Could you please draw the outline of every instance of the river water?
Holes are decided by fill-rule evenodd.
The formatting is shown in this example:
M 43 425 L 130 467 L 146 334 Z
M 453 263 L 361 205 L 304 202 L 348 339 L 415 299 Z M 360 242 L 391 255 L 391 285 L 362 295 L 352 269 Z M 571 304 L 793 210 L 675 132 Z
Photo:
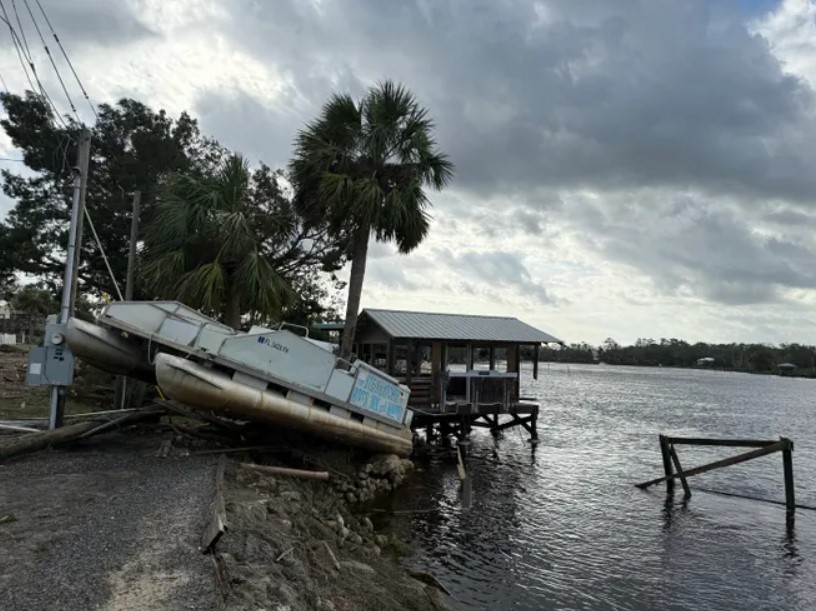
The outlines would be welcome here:
M 693 436 L 768 438 L 787 436 L 793 439 L 797 502 L 816 506 L 816 381 L 697 370 L 544 364 L 538 382 L 523 371 L 522 394 L 538 397 L 542 407 L 539 422 L 540 443 L 533 452 L 522 428 L 509 429 L 496 441 L 486 431 L 474 430 L 467 468 L 473 480 L 473 506 L 463 510 L 456 464 L 448 457 L 434 458 L 394 499 L 394 509 L 420 511 L 395 515 L 390 525 L 410 538 L 414 551 L 405 561 L 438 577 L 466 609 L 692 610 L 816 609 L 816 511 L 798 510 L 793 530 L 786 527 L 784 506 L 702 492 L 699 488 L 784 500 L 781 453 L 691 478 L 693 498 L 684 505 L 680 486 L 671 501 L 661 485 L 642 492 L 632 484 L 662 475 L 657 433 Z M 745 450 L 740 448 L 677 448 L 684 469 Z

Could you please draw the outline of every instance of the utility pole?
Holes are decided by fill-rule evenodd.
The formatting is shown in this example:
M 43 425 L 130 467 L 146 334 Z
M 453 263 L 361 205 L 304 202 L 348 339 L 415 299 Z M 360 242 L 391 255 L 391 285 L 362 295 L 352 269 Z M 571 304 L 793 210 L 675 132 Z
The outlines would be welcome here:
M 136 251 L 138 239 L 140 207 L 141 191 L 137 190 L 133 196 L 131 230 L 125 291 L 125 300 L 130 301 L 133 297 L 135 272 L 136 266 Z M 127 378 L 124 376 L 119 376 L 116 392 L 115 405 L 122 409 L 126 407 L 125 403 L 127 394 Z
M 129 248 L 127 271 L 125 294 L 125 300 L 129 301 L 133 299 L 134 280 L 136 264 L 136 249 L 138 238 L 141 191 L 137 190 L 133 196 L 132 213 L 131 232 Z
M 74 295 L 77 270 L 77 247 L 79 224 L 81 217 L 85 184 L 87 177 L 90 152 L 91 135 L 89 130 L 83 126 L 80 134 L 77 164 L 73 169 L 73 194 L 66 259 L 62 297 L 58 322 L 65 325 L 73 314 L 74 304 Z M 49 428 L 54 429 L 62 425 L 66 396 L 66 387 L 54 385 L 50 390 Z
M 87 128 L 83 127 L 80 136 L 78 155 L 78 167 L 83 178 L 79 194 L 79 207 L 77 219 L 77 223 L 76 244 L 74 258 L 74 270 L 75 270 L 71 284 L 70 307 L 70 312 L 69 316 L 73 316 L 76 300 L 78 277 L 78 272 L 81 256 L 83 232 L 85 213 L 85 204 L 90 155 L 90 145 L 91 133 Z M 88 146 L 83 146 L 84 139 L 88 142 Z

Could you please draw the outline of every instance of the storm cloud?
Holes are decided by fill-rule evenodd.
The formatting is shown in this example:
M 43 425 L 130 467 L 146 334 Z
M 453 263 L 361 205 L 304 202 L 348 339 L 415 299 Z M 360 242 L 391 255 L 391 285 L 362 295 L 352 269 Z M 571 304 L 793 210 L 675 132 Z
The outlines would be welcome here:
M 434 223 L 429 240 L 407 258 L 386 247 L 374 250 L 364 300 L 367 304 L 503 314 L 511 303 L 540 325 L 564 336 L 597 341 L 614 334 L 620 340 L 662 334 L 703 339 L 816 340 L 816 323 L 807 312 L 816 299 L 814 227 L 816 223 L 816 96 L 816 7 L 812 0 L 754 4 L 726 0 L 403 0 L 239 1 L 213 0 L 104 2 L 85 0 L 71 5 L 51 2 L 45 5 L 97 101 L 132 95 L 175 112 L 191 109 L 207 131 L 227 145 L 274 166 L 285 166 L 297 131 L 335 90 L 358 96 L 379 79 L 392 78 L 410 86 L 435 119 L 439 143 L 457 165 L 455 182 L 444 194 L 432 194 Z M 0 70 L 12 86 L 21 87 L 12 54 L 0 50 Z M 0 153 L 14 151 L 0 139 Z M 780 307 L 796 314 L 786 320 Z

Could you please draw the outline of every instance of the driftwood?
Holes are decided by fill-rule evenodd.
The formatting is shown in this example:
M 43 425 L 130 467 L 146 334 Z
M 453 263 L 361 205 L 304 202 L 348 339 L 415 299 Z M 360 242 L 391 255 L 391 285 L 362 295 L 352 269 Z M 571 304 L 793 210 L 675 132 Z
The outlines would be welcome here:
M 201 538 L 200 547 L 202 553 L 206 553 L 210 551 L 221 537 L 227 528 L 227 520 L 225 504 L 224 487 L 224 482 L 226 466 L 226 456 L 222 454 L 217 465 L 215 477 L 215 493 L 210 520 Z
M 429 573 L 423 571 L 413 570 L 408 570 L 409 576 L 425 584 L 433 587 L 439 590 L 445 594 L 451 596 L 450 592 L 439 580 Z
M 326 540 L 322 541 L 322 542 L 331 560 L 337 571 L 341 571 L 341 566 L 338 561 L 334 553 Z
M 289 476 L 309 479 L 328 480 L 330 474 L 326 471 L 314 471 L 271 466 L 253 464 L 249 463 L 238 463 L 243 468 L 249 469 L 268 474 Z
M 21 432 L 27 433 L 34 432 L 41 432 L 41 429 L 24 426 L 5 424 L 0 423 L 0 430 L 20 433 Z
M 100 418 L 71 424 L 52 430 L 27 434 L 18 438 L 0 444 L 0 461 L 13 457 L 34 452 L 51 447 L 60 445 L 103 432 L 112 428 L 134 423 L 161 413 L 158 409 L 153 408 L 137 412 L 133 412 L 121 418 L 106 422 L 104 418 Z

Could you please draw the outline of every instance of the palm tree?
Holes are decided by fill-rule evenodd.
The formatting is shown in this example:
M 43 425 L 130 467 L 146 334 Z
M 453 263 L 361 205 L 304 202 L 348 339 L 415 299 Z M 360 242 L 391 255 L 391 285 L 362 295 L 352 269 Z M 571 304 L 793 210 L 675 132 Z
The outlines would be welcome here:
M 144 277 L 160 296 L 182 300 L 189 305 L 222 317 L 226 324 L 238 329 L 244 312 L 253 312 L 265 317 L 275 317 L 291 296 L 291 291 L 285 279 L 278 274 L 266 245 L 275 234 L 286 231 L 287 215 L 275 216 L 276 206 L 266 200 L 267 190 L 256 188 L 246 162 L 240 155 L 232 155 L 224 160 L 212 176 L 195 176 L 177 173 L 167 176 L 161 187 L 153 218 L 146 233 L 144 260 Z
M 378 241 L 394 241 L 401 253 L 408 253 L 421 243 L 428 231 L 430 219 L 427 209 L 430 203 L 423 189 L 428 186 L 440 191 L 453 177 L 453 164 L 438 150 L 432 134 L 434 124 L 409 90 L 386 80 L 373 88 L 358 103 L 348 94 L 336 94 L 325 104 L 319 117 L 298 133 L 294 157 L 290 165 L 296 205 L 301 214 L 317 223 L 326 222 L 333 236 L 344 241 L 351 263 L 346 316 L 340 355 L 346 357 L 351 353 L 365 272 L 369 238 L 373 234 Z

